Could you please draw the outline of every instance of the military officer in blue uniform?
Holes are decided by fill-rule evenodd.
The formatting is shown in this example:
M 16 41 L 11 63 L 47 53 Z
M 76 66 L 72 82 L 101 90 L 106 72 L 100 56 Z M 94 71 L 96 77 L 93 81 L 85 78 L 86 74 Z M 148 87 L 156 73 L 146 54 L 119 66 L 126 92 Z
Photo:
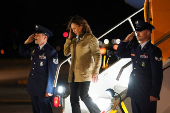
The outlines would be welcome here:
M 47 43 L 47 39 L 53 35 L 51 31 L 44 27 L 39 25 L 36 25 L 35 28 L 35 33 L 29 36 L 27 40 L 22 44 L 20 46 L 20 54 L 26 57 L 30 57 L 31 59 L 31 70 L 29 76 L 27 87 L 27 90 L 28 92 L 31 96 L 32 103 L 33 113 L 52 113 L 52 108 L 51 104 L 53 97 L 54 88 L 53 85 L 55 77 L 56 71 L 58 64 L 58 55 L 56 50 L 50 46 L 48 42 Z M 29 44 L 33 42 L 34 40 L 36 45 L 30 48 L 29 45 Z
M 133 113 L 156 113 L 157 101 L 161 98 L 159 97 L 162 83 L 163 76 L 162 63 L 162 53 L 160 49 L 152 44 L 151 43 L 151 35 L 152 31 L 154 28 L 154 26 L 146 22 L 139 20 L 140 21 L 136 21 L 136 24 L 137 40 L 141 43 L 137 44 L 132 45 L 134 46 L 128 47 L 129 42 L 134 38 L 135 32 L 133 32 L 127 36 L 124 40 L 118 47 L 116 54 L 118 57 L 125 58 L 131 58 L 132 60 L 132 67 L 133 69 L 130 76 L 127 93 L 127 96 L 131 97 L 131 101 L 132 109 Z

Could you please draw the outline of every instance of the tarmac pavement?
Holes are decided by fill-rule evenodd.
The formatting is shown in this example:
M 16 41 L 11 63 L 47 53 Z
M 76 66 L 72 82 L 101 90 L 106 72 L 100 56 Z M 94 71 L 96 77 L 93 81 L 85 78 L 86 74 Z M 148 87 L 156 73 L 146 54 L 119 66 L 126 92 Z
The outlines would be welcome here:
M 0 113 L 32 113 L 32 109 L 30 97 L 26 90 L 26 86 L 31 65 L 30 59 L 2 59 L 4 60 L 0 60 Z M 61 69 L 59 76 L 59 79 L 61 79 L 65 81 L 64 83 L 66 83 L 68 74 L 69 67 L 68 63 L 62 66 Z M 62 108 L 54 108 L 53 106 L 53 113 L 62 113 Z

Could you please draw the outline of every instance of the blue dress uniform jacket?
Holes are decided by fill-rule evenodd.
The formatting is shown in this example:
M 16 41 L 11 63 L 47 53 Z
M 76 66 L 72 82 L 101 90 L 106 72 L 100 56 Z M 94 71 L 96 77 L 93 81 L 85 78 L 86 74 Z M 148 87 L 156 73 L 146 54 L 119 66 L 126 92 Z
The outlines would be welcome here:
M 39 50 L 38 46 L 35 46 L 31 48 L 28 47 L 28 44 L 26 44 L 20 45 L 20 54 L 26 57 L 31 57 L 31 70 L 29 76 L 29 78 L 27 86 L 27 90 L 30 95 L 37 96 L 45 97 L 45 92 L 53 94 L 54 90 L 53 84 L 54 82 L 56 71 L 58 64 L 58 55 L 55 49 L 51 47 L 47 42 L 41 50 Z
M 162 63 L 162 53 L 160 49 L 152 44 L 151 44 L 150 40 L 143 48 L 141 51 L 139 48 L 139 44 L 137 44 L 133 46 L 130 48 L 127 47 L 128 43 L 129 42 L 122 42 L 118 47 L 116 54 L 118 57 L 125 58 L 131 58 L 132 60 L 132 65 L 133 69 L 130 76 L 128 87 L 127 96 L 128 96 L 134 99 L 141 100 L 141 101 L 146 100 L 146 101 L 150 100 L 150 96 L 153 96 L 159 99 L 160 98 L 159 96 L 161 88 L 163 76 Z

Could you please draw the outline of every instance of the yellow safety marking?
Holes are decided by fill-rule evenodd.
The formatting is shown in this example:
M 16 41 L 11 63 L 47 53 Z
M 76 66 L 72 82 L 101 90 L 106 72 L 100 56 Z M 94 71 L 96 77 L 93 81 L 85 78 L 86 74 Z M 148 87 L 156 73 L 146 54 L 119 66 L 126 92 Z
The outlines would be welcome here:
M 106 55 L 104 55 L 103 60 L 103 66 L 102 67 L 103 69 L 106 68 L 105 62 L 106 58 Z
M 112 111 L 114 110 L 110 111 L 109 113 L 117 113 L 117 110 Z
M 109 59 L 108 57 L 106 64 L 107 67 L 108 65 L 108 63 Z
M 103 64 L 102 68 L 105 69 L 109 66 L 108 65 L 109 58 L 108 58 L 106 63 L 106 55 L 104 55 L 103 60 Z
M 121 105 L 125 113 L 128 113 L 128 111 L 123 101 L 122 100 Z

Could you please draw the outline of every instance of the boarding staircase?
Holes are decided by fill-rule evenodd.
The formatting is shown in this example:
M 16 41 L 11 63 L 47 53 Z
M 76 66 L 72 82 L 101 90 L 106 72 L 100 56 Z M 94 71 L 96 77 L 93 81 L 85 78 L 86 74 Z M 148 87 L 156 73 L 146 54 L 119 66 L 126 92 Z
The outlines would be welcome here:
M 95 103 L 96 103 L 103 113 L 113 113 L 113 105 L 114 103 L 112 98 L 107 95 L 106 90 L 110 88 L 114 90 L 116 92 L 120 94 L 121 93 L 127 89 L 129 77 L 132 70 L 131 58 L 123 58 L 121 59 L 120 59 L 113 64 L 108 67 L 108 68 L 104 70 L 100 73 L 98 82 L 96 83 L 91 82 L 90 88 L 89 90 L 89 94 L 92 98 Z M 135 31 L 135 29 L 131 19 L 133 17 L 144 10 L 144 8 L 142 8 L 112 28 L 98 38 L 98 40 L 102 39 L 103 38 L 108 34 L 123 24 L 128 21 L 133 31 Z M 57 82 L 59 74 L 60 69 L 62 65 L 68 62 L 70 65 L 71 63 L 71 57 L 68 57 L 67 59 L 60 63 L 57 69 L 54 83 L 53 87 L 57 87 Z M 65 100 L 64 109 L 65 113 L 71 113 L 70 97 L 68 96 Z M 163 87 L 161 93 L 162 94 L 161 97 L 166 91 L 167 93 L 167 97 L 165 98 L 168 98 L 168 94 L 170 94 L 170 84 L 168 87 L 169 82 L 166 80 L 165 84 L 163 81 Z M 125 113 L 132 113 L 130 101 L 130 98 L 125 98 L 124 101 L 127 111 L 129 111 Z M 81 107 L 82 113 L 89 113 L 86 107 L 82 101 L 80 101 L 80 105 Z M 168 103 L 167 105 L 163 107 L 163 110 L 170 109 L 169 107 L 170 99 L 166 100 L 167 104 Z M 162 43 L 167 40 L 170 36 L 170 34 L 157 43 L 157 44 Z M 166 65 L 170 65 L 170 59 L 168 59 L 168 60 L 164 62 L 164 68 L 169 67 Z M 162 106 L 163 101 L 160 101 L 160 104 L 158 101 L 158 110 L 161 111 L 162 107 L 160 109 L 159 106 Z M 168 78 L 167 73 L 170 72 L 170 68 L 168 68 L 164 71 L 165 73 Z M 116 108 L 116 105 L 114 108 L 115 109 L 119 110 L 119 108 Z M 118 113 L 121 113 L 121 111 L 118 111 Z

